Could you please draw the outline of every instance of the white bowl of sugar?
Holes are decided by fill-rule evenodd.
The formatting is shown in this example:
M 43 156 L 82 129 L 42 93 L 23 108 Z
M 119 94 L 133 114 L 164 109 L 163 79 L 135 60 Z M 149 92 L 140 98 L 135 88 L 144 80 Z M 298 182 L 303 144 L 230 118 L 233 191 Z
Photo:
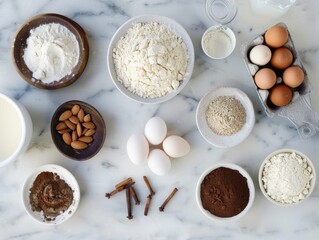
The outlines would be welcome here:
M 0 167 L 1 167 L 13 161 L 19 157 L 26 150 L 29 145 L 32 135 L 33 127 L 31 118 L 28 112 L 22 104 L 15 100 L 1 93 L 0 94 L 0 129 L 1 135 L 3 140 L 0 141 Z

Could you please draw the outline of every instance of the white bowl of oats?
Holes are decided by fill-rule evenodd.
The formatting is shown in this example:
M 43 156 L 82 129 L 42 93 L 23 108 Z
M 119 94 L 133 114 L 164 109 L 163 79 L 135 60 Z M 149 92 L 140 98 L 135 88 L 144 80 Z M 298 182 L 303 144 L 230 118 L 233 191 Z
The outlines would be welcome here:
M 164 16 L 152 15 L 143 15 L 132 18 L 123 24 L 116 32 L 112 38 L 108 50 L 108 69 L 112 80 L 121 93 L 133 100 L 141 103 L 154 104 L 164 102 L 176 96 L 186 85 L 191 77 L 194 65 L 194 49 L 193 44 L 186 30 L 179 24 L 173 20 Z
M 255 118 L 254 109 L 251 101 L 247 95 L 238 88 L 224 87 L 214 89 L 205 95 L 199 102 L 196 112 L 196 123 L 200 133 L 207 142 L 216 147 L 223 148 L 228 148 L 239 144 L 247 138 L 252 130 L 255 122 Z

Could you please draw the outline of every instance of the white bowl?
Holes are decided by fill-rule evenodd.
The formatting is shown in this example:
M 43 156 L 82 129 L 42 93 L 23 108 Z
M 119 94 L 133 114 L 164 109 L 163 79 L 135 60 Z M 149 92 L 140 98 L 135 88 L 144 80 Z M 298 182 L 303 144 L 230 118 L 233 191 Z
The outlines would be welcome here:
M 258 175 L 259 182 L 259 186 L 263 194 L 268 200 L 276 205 L 281 206 L 293 206 L 298 204 L 302 202 L 310 196 L 314 189 L 315 184 L 316 180 L 316 175 L 314 166 L 310 159 L 304 154 L 300 152 L 293 149 L 280 149 L 278 150 L 273 152 L 266 157 L 262 163 L 260 168 L 259 171 L 259 177 Z M 265 164 L 266 164 L 267 160 L 280 153 L 295 153 L 297 154 L 307 161 L 308 165 L 312 168 L 313 177 L 310 182 L 310 187 L 309 192 L 305 197 L 304 199 L 299 201 L 300 202 L 296 202 L 289 204 L 287 202 L 287 204 L 276 201 L 269 196 L 266 192 L 263 185 L 262 180 L 262 176 Z
M 61 166 L 52 164 L 48 164 L 40 167 L 35 171 L 27 178 L 23 187 L 23 192 L 22 196 L 25 209 L 30 216 L 35 220 L 41 223 L 48 225 L 54 225 L 59 224 L 65 221 L 71 217 L 77 209 L 80 199 L 80 189 L 78 184 L 74 176 L 67 170 Z M 42 212 L 32 211 L 31 205 L 29 199 L 30 193 L 30 189 L 33 185 L 36 178 L 40 173 L 45 172 L 53 172 L 58 174 L 60 178 L 64 180 L 71 188 L 73 191 L 73 201 L 69 208 L 64 212 L 59 215 L 52 221 L 47 221 L 44 217 Z
M 229 28 L 225 26 L 217 25 L 213 26 L 212 26 L 205 31 L 201 39 L 201 46 L 204 52 L 209 58 L 214 59 L 223 59 L 229 56 L 234 51 L 236 44 L 236 38 L 234 32 Z M 222 56 L 213 55 L 209 53 L 208 48 L 208 44 L 206 40 L 205 40 L 210 32 L 216 32 L 214 31 L 218 32 L 220 32 L 219 31 L 224 33 L 229 37 L 231 44 L 231 46 L 228 52 L 225 51 L 225 54 Z M 223 46 L 221 45 L 220 45 L 216 48 L 220 48 Z
M 197 183 L 196 190 L 196 199 L 198 206 L 203 214 L 210 219 L 215 221 L 222 222 L 226 222 L 240 219 L 241 218 L 248 212 L 252 205 L 254 201 L 255 195 L 255 191 L 254 184 L 249 174 L 241 167 L 235 164 L 229 163 L 218 163 L 207 169 L 200 177 Z M 206 176 L 207 175 L 214 170 L 221 167 L 223 167 L 235 170 L 238 170 L 241 175 L 247 179 L 247 182 L 249 190 L 249 200 L 247 205 L 243 211 L 236 215 L 232 217 L 227 217 L 225 218 L 216 216 L 211 213 L 205 209 L 203 207 L 201 199 L 201 186 L 202 182 Z
M 252 130 L 255 122 L 255 118 L 254 109 L 252 103 L 247 95 L 239 89 L 235 88 L 225 87 L 214 89 L 205 95 L 200 101 L 197 108 L 196 113 L 196 123 L 199 131 L 205 140 L 215 147 L 224 148 L 232 147 L 240 143 L 246 139 Z M 246 122 L 240 131 L 230 136 L 223 136 L 215 134 L 210 128 L 207 123 L 206 118 L 206 111 L 209 105 L 213 100 L 220 96 L 232 96 L 236 98 L 242 104 L 246 111 Z
M 25 107 L 20 103 L 12 98 L 9 97 L 1 93 L 0 94 L 0 101 L 2 101 L 6 102 L 7 106 L 5 107 L 12 108 L 17 114 L 18 118 L 17 123 L 20 124 L 21 130 L 21 137 L 17 146 L 12 152 L 7 154 L 2 160 L 0 155 L 0 166 L 1 167 L 17 159 L 20 155 L 26 151 L 29 145 L 32 136 L 33 128 L 31 117 Z M 1 143 L 0 145 L 0 149 L 2 147 Z M 16 126 L 11 126 L 14 127 L 18 127 Z M 0 114 L 2 114 L 1 110 Z
M 187 32 L 180 24 L 169 18 L 163 16 L 153 15 L 142 15 L 140 16 L 134 17 L 126 22 L 117 30 L 113 36 L 109 45 L 107 56 L 109 73 L 113 82 L 120 92 L 129 98 L 137 102 L 148 104 L 155 104 L 167 101 L 177 95 L 186 85 L 191 77 L 194 65 L 194 59 L 195 59 L 193 43 Z M 113 56 L 113 51 L 119 39 L 131 28 L 133 24 L 141 22 L 143 23 L 156 22 L 165 25 L 174 33 L 182 38 L 183 42 L 185 43 L 188 55 L 188 61 L 185 78 L 176 90 L 171 92 L 164 96 L 155 98 L 144 98 L 137 95 L 131 92 L 118 81 L 117 76 L 114 65 Z

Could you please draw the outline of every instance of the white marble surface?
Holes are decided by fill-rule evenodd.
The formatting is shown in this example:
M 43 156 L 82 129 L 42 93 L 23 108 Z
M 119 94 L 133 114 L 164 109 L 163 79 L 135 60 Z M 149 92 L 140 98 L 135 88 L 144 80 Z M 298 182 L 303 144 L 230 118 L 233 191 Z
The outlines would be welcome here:
M 0 91 L 21 101 L 30 112 L 34 125 L 34 131 L 30 147 L 17 161 L 0 169 L 0 239 L 317 239 L 319 234 L 319 183 L 309 199 L 296 207 L 279 207 L 271 204 L 261 193 L 258 186 L 257 176 L 260 164 L 266 155 L 280 148 L 294 148 L 305 153 L 312 159 L 319 174 L 318 144 L 319 134 L 307 140 L 301 140 L 296 130 L 289 121 L 279 118 L 270 119 L 265 115 L 254 88 L 241 58 L 240 45 L 249 40 L 272 24 L 282 21 L 287 24 L 306 68 L 313 88 L 312 97 L 313 109 L 319 113 L 319 83 L 317 79 L 319 72 L 319 32 L 318 1 L 308 0 L 299 1 L 285 16 L 278 20 L 253 16 L 249 8 L 249 1 L 239 0 L 239 11 L 237 17 L 229 26 L 235 31 L 238 43 L 234 53 L 225 60 L 217 61 L 209 60 L 203 53 L 200 47 L 200 38 L 206 28 L 213 24 L 207 17 L 204 10 L 204 0 L 153 0 L 149 1 L 67 0 L 44 1 L 2 0 L 0 4 Z M 107 71 L 106 62 L 106 55 L 109 42 L 113 34 L 119 26 L 131 17 L 146 13 L 163 15 L 173 18 L 186 28 L 192 38 L 196 53 L 196 60 L 193 75 L 188 85 L 180 94 L 168 102 L 158 105 L 142 105 L 125 98 L 114 86 Z M 89 37 L 91 52 L 88 65 L 84 73 L 76 83 L 64 89 L 53 91 L 40 90 L 29 85 L 16 73 L 11 61 L 10 50 L 14 34 L 17 28 L 33 15 L 49 12 L 60 13 L 77 21 L 86 31 Z M 195 112 L 199 99 L 210 89 L 217 86 L 227 86 L 238 87 L 249 95 L 253 102 L 256 114 L 256 124 L 249 138 L 239 145 L 229 149 L 219 149 L 212 147 L 202 139 L 195 125 Z M 232 162 L 242 166 L 251 174 L 256 186 L 256 197 L 252 208 L 246 216 L 238 221 L 225 224 L 217 224 L 206 219 L 197 207 L 194 194 L 197 180 L 202 172 L 214 163 L 223 161 Z M 48 163 L 58 164 L 70 170 L 78 180 L 81 190 L 81 201 L 78 209 L 71 219 L 61 225 L 48 227 L 35 222 L 25 212 L 22 204 L 21 193 L 25 178 L 38 167 Z M 68 159 L 59 153 L 51 139 L 49 126 L 51 117 L 55 109 L 62 103 L 72 99 L 84 100 L 99 109 L 105 120 L 107 129 L 107 139 L 100 153 L 89 161 L 79 162 Z M 154 115 L 162 117 L 167 121 L 169 130 L 174 131 L 183 136 L 191 143 L 191 153 L 186 157 L 173 161 L 172 171 L 166 177 L 158 177 L 151 173 L 147 166 L 138 167 L 129 162 L 126 152 L 126 140 L 130 134 L 142 131 L 145 122 Z M 133 209 L 134 219 L 130 221 L 126 218 L 125 194 L 119 194 L 110 200 L 104 198 L 104 193 L 111 190 L 115 184 L 129 175 L 136 180 L 136 187 L 143 204 Z M 142 178 L 143 174 L 148 176 L 156 192 L 147 217 L 143 216 L 144 205 L 147 191 Z M 157 208 L 173 187 L 178 187 L 179 191 L 162 214 Z

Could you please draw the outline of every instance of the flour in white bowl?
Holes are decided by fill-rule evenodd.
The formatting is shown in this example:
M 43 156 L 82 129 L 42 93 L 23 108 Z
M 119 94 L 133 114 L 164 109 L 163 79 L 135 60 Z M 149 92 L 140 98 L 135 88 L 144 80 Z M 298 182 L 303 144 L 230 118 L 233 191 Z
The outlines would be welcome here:
M 285 204 L 290 204 L 298 202 L 304 199 L 309 193 L 311 185 L 311 180 L 314 176 L 312 167 L 309 164 L 307 160 L 298 154 L 294 152 L 284 152 L 276 155 L 267 160 L 264 166 L 262 173 L 262 183 L 267 195 L 277 202 Z
M 177 89 L 181 82 L 185 78 L 188 58 L 186 46 L 182 39 L 174 33 L 165 25 L 154 22 L 148 23 L 137 23 L 132 26 L 122 38 L 117 42 L 116 46 L 113 50 L 113 58 L 118 81 L 125 86 L 128 90 L 141 97 L 146 98 L 155 98 L 163 96 Z
M 74 34 L 67 28 L 61 24 L 53 23 L 44 24 L 31 30 L 30 35 L 27 40 L 27 46 L 24 50 L 23 58 L 27 66 L 33 73 L 32 77 L 36 80 L 40 80 L 44 83 L 50 83 L 61 80 L 64 77 L 70 74 L 79 61 L 79 44 Z

